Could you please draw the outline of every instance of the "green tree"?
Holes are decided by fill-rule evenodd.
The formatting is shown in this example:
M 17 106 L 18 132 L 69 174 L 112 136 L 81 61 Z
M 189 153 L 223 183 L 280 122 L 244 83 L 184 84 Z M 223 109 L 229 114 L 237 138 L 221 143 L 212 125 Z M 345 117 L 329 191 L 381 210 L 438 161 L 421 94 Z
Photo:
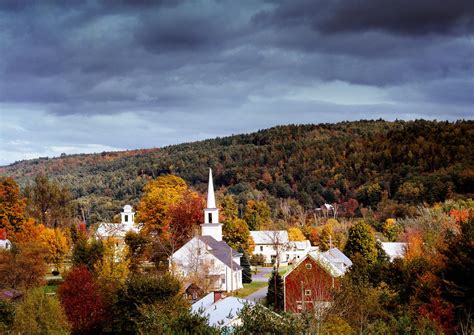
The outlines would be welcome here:
M 245 221 L 239 218 L 235 218 L 231 219 L 227 219 L 223 226 L 223 239 L 228 245 L 237 250 L 241 248 L 248 252 L 252 252 L 254 248 L 254 243 L 247 225 Z
M 349 229 L 349 235 L 348 240 L 344 249 L 344 253 L 350 258 L 356 255 L 356 254 L 360 254 L 368 263 L 374 263 L 377 259 L 377 252 L 376 241 L 372 230 L 369 225 L 362 221 L 360 221 L 355 224 Z
M 469 219 L 465 222 L 461 222 L 461 233 L 453 237 L 446 248 L 443 253 L 447 260 L 445 268 L 441 270 L 439 275 L 443 282 L 443 294 L 446 300 L 454 304 L 458 321 L 467 329 L 474 326 L 474 323 L 470 317 L 474 303 L 474 275 L 473 271 L 474 267 L 474 210 L 471 210 Z
M 254 201 L 256 200 L 249 200 L 246 205 L 243 219 L 245 220 L 250 230 L 259 230 L 270 224 L 271 220 L 271 213 L 270 208 L 266 202 L 262 200 Z
M 128 247 L 128 258 L 130 262 L 130 272 L 138 272 L 140 265 L 140 263 L 144 258 L 150 243 L 148 238 L 142 234 L 136 233 L 132 231 L 128 231 L 125 237 L 125 242 Z
M 103 258 L 105 248 L 102 241 L 93 239 L 89 241 L 84 238 L 80 238 L 74 246 L 72 254 L 72 261 L 73 265 L 77 267 L 83 265 L 87 266 L 90 271 L 94 271 L 95 264 Z
M 33 184 L 26 185 L 24 192 L 25 195 L 28 200 L 27 213 L 37 221 L 48 227 L 60 227 L 69 226 L 72 215 L 72 196 L 69 190 L 58 183 L 54 181 L 50 181 L 45 175 L 39 175 L 35 177 Z
M 52 335 L 69 334 L 70 327 L 65 314 L 58 299 L 54 296 L 47 296 L 41 288 L 29 291 L 20 303 L 16 306 L 15 318 L 13 326 L 14 333 L 38 335 L 48 334 Z
M 277 271 L 273 270 L 270 278 L 268 282 L 268 289 L 266 297 L 267 305 L 273 307 L 274 310 L 279 311 L 283 310 L 284 306 L 283 282 L 281 275 Z
M 3 334 L 7 334 L 7 330 L 12 326 L 14 320 L 15 312 L 15 308 L 14 304 L 3 300 L 0 300 L 0 333 Z
M 252 275 L 251 271 L 250 262 L 247 252 L 241 248 L 240 251 L 242 255 L 240 259 L 240 264 L 243 268 L 242 273 L 242 282 L 245 283 L 251 283 L 252 281 Z
M 111 317 L 110 322 L 107 328 L 109 332 L 118 333 L 137 333 L 140 327 L 144 327 L 145 320 L 160 317 L 161 313 L 155 314 L 159 309 L 164 313 L 182 309 L 183 298 L 180 292 L 181 285 L 180 281 L 169 273 L 163 275 L 151 274 L 134 274 L 129 277 L 125 285 L 118 292 L 116 296 L 117 298 L 110 310 Z

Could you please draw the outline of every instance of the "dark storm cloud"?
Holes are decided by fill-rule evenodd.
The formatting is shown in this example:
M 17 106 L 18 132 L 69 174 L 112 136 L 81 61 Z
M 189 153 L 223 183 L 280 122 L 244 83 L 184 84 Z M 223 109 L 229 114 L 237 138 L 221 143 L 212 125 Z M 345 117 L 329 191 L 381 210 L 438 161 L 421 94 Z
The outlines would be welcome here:
M 351 0 L 296 0 L 294 1 L 282 1 L 275 9 L 257 14 L 254 19 L 257 22 L 261 21 L 277 25 L 292 26 L 303 24 L 309 24 L 313 29 L 328 33 L 347 32 L 357 32 L 373 30 L 379 30 L 399 34 L 414 35 L 434 33 L 449 33 L 472 32 L 474 28 L 474 2 L 470 0 L 454 0 L 450 1 L 438 0 L 398 0 L 390 1 L 368 0 L 361 1 Z
M 474 67 L 473 20 L 474 1 L 341 1 L 337 0 L 287 1 L 223 1 L 127 0 L 27 1 L 0 1 L 0 157 L 31 157 L 70 152 L 148 147 L 248 131 L 283 123 L 326 122 L 362 118 L 427 118 L 450 119 L 472 117 L 472 93 Z

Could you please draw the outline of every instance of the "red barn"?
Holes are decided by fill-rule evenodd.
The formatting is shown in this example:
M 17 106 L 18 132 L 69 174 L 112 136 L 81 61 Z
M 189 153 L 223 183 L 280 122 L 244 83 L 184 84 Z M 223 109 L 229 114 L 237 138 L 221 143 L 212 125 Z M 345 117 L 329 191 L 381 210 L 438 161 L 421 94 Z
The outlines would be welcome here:
M 284 284 L 284 311 L 297 313 L 305 311 L 313 310 L 316 305 L 326 305 L 331 299 L 331 290 L 340 288 L 340 283 L 339 278 L 343 276 L 347 269 L 353 264 L 338 248 L 333 248 L 325 252 L 312 252 L 308 254 L 288 272 L 283 276 Z

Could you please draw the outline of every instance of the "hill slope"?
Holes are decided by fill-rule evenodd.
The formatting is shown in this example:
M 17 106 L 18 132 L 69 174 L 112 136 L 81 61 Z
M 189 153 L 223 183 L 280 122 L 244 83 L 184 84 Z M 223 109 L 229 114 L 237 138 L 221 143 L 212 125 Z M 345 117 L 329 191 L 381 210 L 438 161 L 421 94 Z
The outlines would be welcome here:
M 177 174 L 199 190 L 204 190 L 208 166 L 213 168 L 217 187 L 225 187 L 234 194 L 250 194 L 256 189 L 269 199 L 286 198 L 295 198 L 308 210 L 327 202 L 344 201 L 354 198 L 366 206 L 376 206 L 384 194 L 400 202 L 411 203 L 443 201 L 447 197 L 459 195 L 471 196 L 474 188 L 474 121 L 459 121 L 455 123 L 417 120 L 408 122 L 362 121 L 333 124 L 280 126 L 245 135 L 238 135 L 153 149 L 85 155 L 74 155 L 51 159 L 43 158 L 18 162 L 0 169 L 0 174 L 12 176 L 23 186 L 36 174 L 46 174 L 70 188 L 78 203 L 87 204 L 89 209 L 98 213 L 97 220 L 103 219 L 117 211 L 117 207 L 126 202 L 134 203 L 140 195 L 143 186 L 148 179 L 169 173 Z

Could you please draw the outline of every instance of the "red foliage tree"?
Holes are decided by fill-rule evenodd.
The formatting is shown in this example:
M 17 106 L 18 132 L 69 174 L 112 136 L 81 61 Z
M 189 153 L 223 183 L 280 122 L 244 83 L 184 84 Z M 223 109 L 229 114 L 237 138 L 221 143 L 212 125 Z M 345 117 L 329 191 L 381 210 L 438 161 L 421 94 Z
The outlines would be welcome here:
M 104 304 L 97 285 L 94 280 L 93 276 L 85 266 L 81 266 L 72 269 L 61 286 L 58 291 L 66 314 L 72 326 L 74 334 L 81 334 L 92 333 L 98 330 L 101 323 L 105 318 L 105 313 Z
M 195 231 L 203 221 L 203 210 L 205 205 L 203 197 L 197 193 L 188 190 L 184 194 L 182 200 L 178 203 L 171 206 L 168 211 L 168 214 L 170 218 L 169 233 L 169 238 L 177 243 L 178 248 L 189 240 L 193 235 Z

